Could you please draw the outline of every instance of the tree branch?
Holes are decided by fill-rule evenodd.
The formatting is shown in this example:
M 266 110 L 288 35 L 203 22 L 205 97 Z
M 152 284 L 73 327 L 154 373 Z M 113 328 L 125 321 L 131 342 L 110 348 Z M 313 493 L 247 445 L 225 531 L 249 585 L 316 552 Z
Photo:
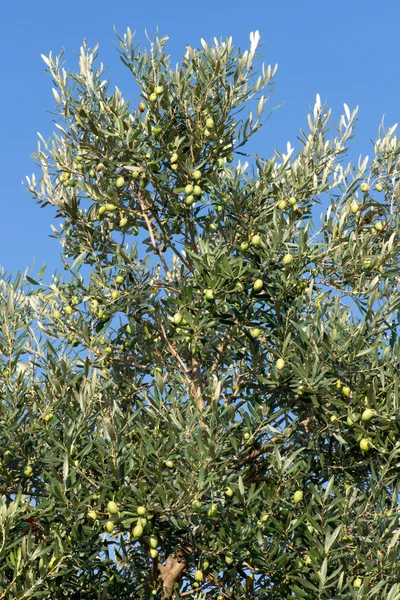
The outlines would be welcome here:
M 261 455 L 268 451 L 270 449 L 270 445 L 281 439 L 286 436 L 284 434 L 271 438 L 268 443 L 264 445 L 259 448 L 251 448 L 248 454 L 238 461 L 236 465 L 233 468 L 236 470 L 238 470 L 245 465 L 253 461 Z
M 163 598 L 168 598 L 172 596 L 174 592 L 175 584 L 180 580 L 181 576 L 187 565 L 187 564 L 183 557 L 177 558 L 171 555 L 167 559 L 165 565 L 162 565 L 163 569 L 160 569 L 161 577 L 163 581 Z
M 205 402 L 202 393 L 201 377 L 201 373 L 200 364 L 196 356 L 193 356 L 192 363 L 192 367 L 193 379 L 191 388 L 191 392 L 198 408 L 201 410 L 205 410 Z
M 172 275 L 161 252 L 157 245 L 154 235 L 152 224 L 147 214 L 148 210 L 149 210 L 144 201 L 142 195 L 139 190 L 138 195 L 137 195 L 142 212 L 142 215 L 146 223 L 152 246 L 155 254 L 159 256 L 162 265 L 165 271 L 168 280 L 171 281 L 172 279 Z

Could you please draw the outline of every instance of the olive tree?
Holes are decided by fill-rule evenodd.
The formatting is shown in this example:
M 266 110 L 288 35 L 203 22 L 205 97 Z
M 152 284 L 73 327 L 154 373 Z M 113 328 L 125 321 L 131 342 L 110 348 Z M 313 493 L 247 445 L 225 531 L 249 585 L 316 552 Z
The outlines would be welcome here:
M 1 283 L 1 417 L 0 598 L 110 598 L 285 599 L 400 599 L 399 490 L 400 438 L 399 385 L 399 262 L 400 146 L 393 128 L 380 127 L 369 157 L 353 165 L 346 158 L 358 111 L 347 108 L 336 124 L 318 96 L 295 146 L 267 157 L 247 155 L 245 144 L 261 127 L 276 69 L 259 63 L 259 33 L 251 33 L 249 51 L 235 50 L 231 39 L 187 48 L 177 67 L 171 66 L 164 39 L 153 38 L 141 49 L 129 29 L 118 41 L 120 57 L 132 76 L 134 107 L 118 88 L 111 90 L 96 50 L 82 44 L 77 72 L 64 69 L 62 55 L 43 57 L 54 86 L 56 132 L 49 141 L 41 137 L 35 156 L 40 175 L 29 177 L 27 187 L 40 206 L 50 205 L 55 213 L 54 237 L 60 240 L 65 271 L 47 284 L 40 278 L 3 276 Z

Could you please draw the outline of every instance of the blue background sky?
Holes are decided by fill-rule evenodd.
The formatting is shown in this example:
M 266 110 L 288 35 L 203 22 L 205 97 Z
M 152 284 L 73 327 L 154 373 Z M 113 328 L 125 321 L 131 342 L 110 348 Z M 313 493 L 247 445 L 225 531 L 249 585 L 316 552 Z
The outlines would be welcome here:
M 317 94 L 331 106 L 338 121 L 345 101 L 352 108 L 359 104 L 359 124 L 351 155 L 372 154 L 370 139 L 375 137 L 383 115 L 387 126 L 398 122 L 400 110 L 400 53 L 398 39 L 398 24 L 400 20 L 400 4 L 393 2 L 335 0 L 331 2 L 308 0 L 269 1 L 205 0 L 198 2 L 175 0 L 93 2 L 70 0 L 67 4 L 46 0 L 34 2 L 21 1 L 3 5 L 0 26 L 0 54 L 2 58 L 0 107 L 1 121 L 1 206 L 0 265 L 12 272 L 23 270 L 35 261 L 34 274 L 44 261 L 47 265 L 47 280 L 53 270 L 60 265 L 60 248 L 58 242 L 48 237 L 55 213 L 51 208 L 39 209 L 21 182 L 36 169 L 30 155 L 36 148 L 38 131 L 48 138 L 52 131 L 51 115 L 46 112 L 54 107 L 50 78 L 46 73 L 40 54 L 57 53 L 64 47 L 67 69 L 77 69 L 77 53 L 84 37 L 92 47 L 99 41 L 101 61 L 108 66 L 111 79 L 129 98 L 130 75 L 119 60 L 114 44 L 113 25 L 122 34 L 128 26 L 137 32 L 136 40 L 143 39 L 145 28 L 152 36 L 157 25 L 160 36 L 169 35 L 167 49 L 177 61 L 187 44 L 197 48 L 202 37 L 209 42 L 215 37 L 233 37 L 234 44 L 244 50 L 249 47 L 249 33 L 258 29 L 262 35 L 264 62 L 279 65 L 276 88 L 269 103 L 271 107 L 285 102 L 254 139 L 252 146 L 262 157 L 271 154 L 274 148 L 284 150 L 288 141 L 295 145 L 299 127 L 306 128 L 306 115 Z

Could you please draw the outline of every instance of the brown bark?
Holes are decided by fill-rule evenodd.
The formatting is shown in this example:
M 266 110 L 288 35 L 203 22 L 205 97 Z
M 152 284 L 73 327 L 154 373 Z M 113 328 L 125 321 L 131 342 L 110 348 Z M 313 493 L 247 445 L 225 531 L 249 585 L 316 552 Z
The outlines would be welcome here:
M 174 591 L 175 584 L 180 582 L 181 577 L 183 572 L 187 565 L 186 561 L 184 559 L 182 554 L 175 555 L 177 556 L 172 555 L 167 558 L 165 565 L 159 565 L 161 576 L 163 583 L 163 598 L 169 598 L 173 595 Z
M 195 355 L 192 360 L 192 380 L 191 393 L 195 401 L 197 406 L 201 411 L 205 410 L 206 406 L 205 401 L 203 395 L 203 390 L 201 368 L 198 358 Z M 199 424 L 200 427 L 207 427 L 204 421 L 200 419 Z
M 202 396 L 202 379 L 200 365 L 197 357 L 195 355 L 192 360 L 192 369 L 193 379 L 192 388 L 191 392 L 195 401 L 197 405 L 200 410 L 205 410 L 205 404 L 204 399 Z
M 244 466 L 249 463 L 251 463 L 257 458 L 270 450 L 272 445 L 277 441 L 284 437 L 284 434 L 282 434 L 269 439 L 268 443 L 258 448 L 253 447 L 249 450 L 247 454 L 236 463 L 233 468 L 236 470 L 240 470 Z

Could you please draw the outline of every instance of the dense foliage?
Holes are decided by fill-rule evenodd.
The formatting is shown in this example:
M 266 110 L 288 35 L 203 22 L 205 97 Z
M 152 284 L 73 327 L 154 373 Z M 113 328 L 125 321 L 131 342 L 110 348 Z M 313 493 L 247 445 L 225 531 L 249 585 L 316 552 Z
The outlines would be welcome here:
M 255 156 L 248 165 L 244 145 L 262 124 L 266 99 L 262 94 L 272 85 L 276 68 L 256 67 L 259 33 L 252 33 L 250 51 L 235 51 L 231 39 L 187 51 L 176 68 L 171 68 L 162 39 L 149 40 L 149 50 L 137 50 L 129 30 L 119 41 L 121 59 L 132 74 L 141 103 L 134 109 L 117 88 L 111 92 L 95 49 L 81 48 L 78 72 L 66 72 L 59 57 L 43 57 L 53 81 L 57 109 L 53 139 L 40 141 L 35 158 L 42 174 L 28 178 L 28 189 L 40 205 L 55 207 L 58 225 L 52 229 L 62 245 L 65 271 L 48 286 L 27 276 L 14 280 L 3 273 L 0 291 L 1 336 L 0 491 L 0 598 L 128 599 L 133 598 L 263 599 L 400 598 L 399 489 L 400 441 L 399 380 L 399 267 L 400 146 L 393 129 L 380 128 L 372 159 L 360 160 L 356 167 L 344 163 L 357 115 L 346 106 L 337 128 L 318 97 L 308 120 L 308 131 L 299 131 L 298 146 L 266 158 Z

